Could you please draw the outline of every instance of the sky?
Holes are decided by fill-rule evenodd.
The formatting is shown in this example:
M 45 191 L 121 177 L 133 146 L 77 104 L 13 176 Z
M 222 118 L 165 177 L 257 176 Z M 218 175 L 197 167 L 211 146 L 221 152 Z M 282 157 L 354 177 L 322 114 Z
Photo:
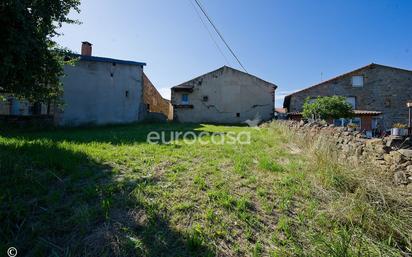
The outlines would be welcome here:
M 277 107 L 281 107 L 285 95 L 371 63 L 377 63 L 412 70 L 412 1 L 390 0 L 333 0 L 200 0 L 202 4 L 228 43 L 249 73 L 278 85 L 275 102 Z M 80 7 L 81 14 L 71 12 L 70 17 L 81 21 L 81 25 L 65 24 L 59 31 L 63 34 L 55 40 L 61 45 L 80 53 L 81 41 L 90 41 L 93 45 L 93 55 L 98 56 L 145 62 L 144 70 L 164 98 L 170 99 L 170 87 L 174 86 L 225 65 L 242 69 L 226 48 L 203 16 L 204 25 L 199 17 L 193 0 L 83 0 Z

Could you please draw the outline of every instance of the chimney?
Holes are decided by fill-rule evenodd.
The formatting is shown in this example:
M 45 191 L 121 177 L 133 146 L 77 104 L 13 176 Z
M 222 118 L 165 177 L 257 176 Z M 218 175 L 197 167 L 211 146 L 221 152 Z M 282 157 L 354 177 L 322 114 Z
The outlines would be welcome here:
M 82 41 L 81 54 L 81 55 L 90 56 L 92 55 L 92 44 L 86 41 L 84 41 L 83 43 Z

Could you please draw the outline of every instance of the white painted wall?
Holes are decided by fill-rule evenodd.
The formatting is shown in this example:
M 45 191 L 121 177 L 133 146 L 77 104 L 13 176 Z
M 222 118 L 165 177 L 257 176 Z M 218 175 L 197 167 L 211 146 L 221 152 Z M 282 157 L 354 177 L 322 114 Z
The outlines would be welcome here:
M 141 66 L 125 64 L 115 64 L 108 62 L 94 62 L 81 60 L 74 66 L 65 66 L 64 70 L 66 75 L 62 79 L 64 90 L 64 104 L 62 112 L 58 115 L 57 122 L 61 125 L 103 124 L 122 123 L 136 122 L 143 118 L 139 114 L 143 99 L 142 92 L 142 75 L 143 69 Z M 125 95 L 128 90 L 128 96 Z

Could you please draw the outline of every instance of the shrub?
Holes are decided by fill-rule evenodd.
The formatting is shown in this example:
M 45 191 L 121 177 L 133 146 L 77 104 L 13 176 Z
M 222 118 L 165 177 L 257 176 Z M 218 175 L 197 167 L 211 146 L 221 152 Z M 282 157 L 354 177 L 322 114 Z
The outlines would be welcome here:
M 353 116 L 352 107 L 349 103 L 347 103 L 345 98 L 341 96 L 326 96 L 324 97 L 317 97 L 314 102 L 310 102 L 310 97 L 306 98 L 303 107 L 303 117 L 307 119 L 327 119 L 348 118 Z

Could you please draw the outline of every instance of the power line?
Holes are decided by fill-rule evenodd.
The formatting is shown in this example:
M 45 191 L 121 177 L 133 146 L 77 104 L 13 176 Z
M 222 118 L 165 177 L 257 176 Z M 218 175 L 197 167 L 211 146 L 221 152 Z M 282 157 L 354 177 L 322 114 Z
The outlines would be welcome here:
M 234 57 L 245 72 L 248 73 L 244 66 L 242 64 L 239 59 L 234 52 L 230 47 L 223 37 L 221 33 L 219 31 L 206 12 L 206 11 L 200 3 L 200 0 L 194 0 L 200 9 L 206 17 L 214 29 L 226 46 L 230 52 Z
M 223 52 L 216 40 L 213 36 L 211 32 L 206 24 L 203 19 L 201 15 L 198 10 L 194 4 L 191 0 L 188 0 L 191 4 L 199 18 L 201 22 L 207 31 L 210 37 L 214 43 L 220 53 L 225 60 L 228 65 L 230 66 L 230 62 L 228 60 L 226 56 Z

